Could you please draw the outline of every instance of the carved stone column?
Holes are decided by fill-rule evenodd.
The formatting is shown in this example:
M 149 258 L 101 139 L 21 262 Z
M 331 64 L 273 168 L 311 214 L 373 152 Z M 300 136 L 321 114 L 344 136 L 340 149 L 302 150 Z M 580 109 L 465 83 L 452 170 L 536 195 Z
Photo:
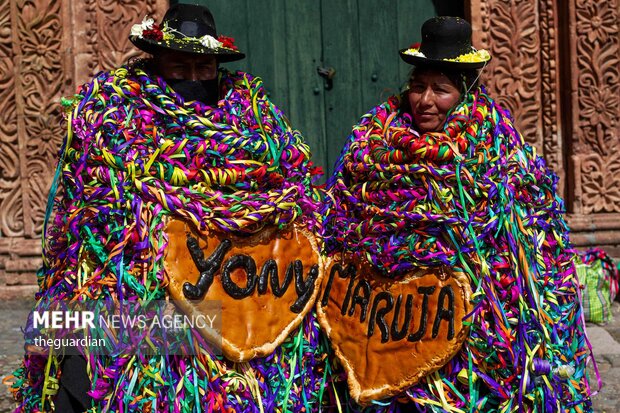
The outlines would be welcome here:
M 571 0 L 567 3 L 550 0 L 470 0 L 468 9 L 473 26 L 475 45 L 489 49 L 493 58 L 482 79 L 494 97 L 511 110 L 517 125 L 527 141 L 536 147 L 560 178 L 560 193 L 565 197 L 572 242 L 578 247 L 601 246 L 613 255 L 620 257 L 620 54 L 619 6 L 618 0 L 599 2 L 584 0 Z
M 560 181 L 565 182 L 561 138 L 559 134 L 560 114 L 561 109 L 558 98 L 559 84 L 557 65 L 557 39 L 555 3 L 551 1 L 527 1 L 471 0 L 471 17 L 474 33 L 474 44 L 479 47 L 489 49 L 493 58 L 488 67 L 483 70 L 482 80 L 494 98 L 511 111 L 517 126 L 526 141 L 535 147 L 546 159 L 551 168 L 560 176 Z
M 571 46 L 567 52 L 570 56 L 571 67 L 570 90 L 570 106 L 571 122 L 567 125 L 571 133 L 569 138 L 572 149 L 570 155 L 570 167 L 574 175 L 571 225 L 576 234 L 571 238 L 578 244 L 589 243 L 615 245 L 615 255 L 620 257 L 620 169 L 620 23 L 619 0 L 600 2 L 581 0 L 571 0 L 569 4 L 568 31 Z
M 73 94 L 78 85 L 86 81 L 97 71 L 117 67 L 138 51 L 126 40 L 132 24 L 141 21 L 145 14 L 157 12 L 160 17 L 169 3 L 165 0 L 126 0 L 121 2 L 117 0 L 0 0 L 0 286 L 18 284 L 35 284 L 34 273 L 40 264 L 41 234 L 47 201 L 47 197 L 64 132 L 59 97 Z

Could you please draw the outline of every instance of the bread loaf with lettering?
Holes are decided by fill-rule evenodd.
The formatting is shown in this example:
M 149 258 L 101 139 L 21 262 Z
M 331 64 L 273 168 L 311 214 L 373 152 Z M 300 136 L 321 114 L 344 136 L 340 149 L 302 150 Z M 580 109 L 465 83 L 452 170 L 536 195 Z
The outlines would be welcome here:
M 198 315 L 207 311 L 212 312 L 213 301 L 221 303 L 221 331 L 209 328 L 200 328 L 201 333 L 212 345 L 221 346 L 224 356 L 233 361 L 241 362 L 271 354 L 301 322 L 305 315 L 310 311 L 317 296 L 324 271 L 317 244 L 313 234 L 301 227 L 293 225 L 281 230 L 271 226 L 254 235 L 243 236 L 213 232 L 200 233 L 188 223 L 180 220 L 170 220 L 165 231 L 170 239 L 165 264 L 169 280 L 168 290 L 172 299 L 188 315 Z M 211 280 L 200 296 L 192 296 L 192 286 L 198 285 L 201 274 L 199 262 L 202 257 L 205 261 L 203 271 Z M 197 245 L 198 249 L 192 255 L 192 245 Z

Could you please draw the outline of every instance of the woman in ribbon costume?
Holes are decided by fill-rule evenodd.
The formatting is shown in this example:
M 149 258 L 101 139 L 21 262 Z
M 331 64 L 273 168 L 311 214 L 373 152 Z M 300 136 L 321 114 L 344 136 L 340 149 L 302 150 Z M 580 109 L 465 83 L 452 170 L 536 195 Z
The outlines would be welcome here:
M 47 216 L 52 220 L 45 230 L 44 265 L 39 274 L 39 299 L 54 302 L 96 302 L 106 300 L 122 305 L 167 299 L 170 280 L 164 262 L 171 239 L 165 233 L 167 219 L 181 219 L 200 231 L 214 231 L 244 239 L 268 227 L 285 228 L 294 223 L 313 231 L 318 203 L 313 183 L 319 173 L 310 160 L 310 152 L 300 133 L 292 128 L 283 114 L 267 97 L 260 78 L 219 68 L 217 64 L 243 58 L 231 38 L 217 35 L 214 19 L 206 7 L 181 4 L 171 7 L 159 25 L 148 17 L 131 29 L 130 41 L 154 57 L 100 74 L 82 88 L 67 104 L 68 134 L 63 146 Z M 210 344 L 195 330 L 189 331 L 189 347 L 198 350 L 198 355 L 147 355 L 129 351 L 130 345 L 100 356 L 82 348 L 79 356 L 64 357 L 51 349 L 27 355 L 22 367 L 15 372 L 12 389 L 18 402 L 18 411 L 196 412 L 219 411 L 233 412 L 311 411 L 321 398 L 325 377 L 324 350 L 318 345 L 319 329 L 311 311 L 294 331 L 271 354 L 238 363 L 212 353 Z M 198 265 L 210 265 L 212 260 L 192 257 Z M 222 327 L 245 329 L 242 324 Z
M 589 353 L 578 295 L 578 287 L 562 201 L 556 192 L 557 178 L 515 128 L 509 113 L 495 102 L 477 82 L 478 72 L 491 58 L 487 51 L 472 48 L 470 26 L 464 19 L 440 16 L 423 23 L 421 44 L 400 51 L 401 59 L 414 66 L 405 92 L 372 109 L 354 126 L 327 186 L 323 233 L 326 251 L 330 256 L 349 255 L 352 262 L 365 261 L 381 276 L 396 280 L 418 269 L 444 268 L 466 274 L 471 286 L 470 309 L 463 320 L 468 332 L 457 354 L 395 397 L 373 401 L 375 410 L 410 411 L 412 403 L 419 411 L 482 412 L 582 412 L 591 410 L 590 392 L 585 369 Z

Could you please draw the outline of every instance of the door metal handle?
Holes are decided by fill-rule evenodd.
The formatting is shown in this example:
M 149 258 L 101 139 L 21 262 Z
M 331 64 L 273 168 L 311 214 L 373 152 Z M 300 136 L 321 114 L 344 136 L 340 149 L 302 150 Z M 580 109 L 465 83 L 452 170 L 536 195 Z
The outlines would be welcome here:
M 321 66 L 317 67 L 317 72 L 320 76 L 324 78 L 325 80 L 324 88 L 327 90 L 331 90 L 333 86 L 333 79 L 336 73 L 336 69 L 332 67 L 319 67 Z
M 317 73 L 321 76 L 328 80 L 332 80 L 336 73 L 336 70 L 332 67 L 317 67 Z

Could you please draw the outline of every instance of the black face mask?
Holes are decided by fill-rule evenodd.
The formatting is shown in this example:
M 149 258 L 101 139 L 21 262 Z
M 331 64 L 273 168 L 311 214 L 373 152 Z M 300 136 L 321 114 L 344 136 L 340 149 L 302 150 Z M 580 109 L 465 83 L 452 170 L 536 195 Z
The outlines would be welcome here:
M 196 81 L 181 79 L 165 79 L 166 83 L 187 102 L 190 101 L 197 100 L 210 106 L 215 106 L 219 100 L 218 79 L 217 78 L 210 80 Z

